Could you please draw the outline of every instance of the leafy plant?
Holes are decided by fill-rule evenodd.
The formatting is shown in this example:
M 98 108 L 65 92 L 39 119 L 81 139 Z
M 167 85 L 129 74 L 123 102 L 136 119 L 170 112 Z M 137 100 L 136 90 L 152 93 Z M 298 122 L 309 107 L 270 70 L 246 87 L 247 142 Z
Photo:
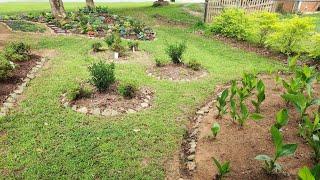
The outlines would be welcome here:
M 288 124 L 288 118 L 289 120 L 288 111 L 287 109 L 281 109 L 278 113 L 277 111 L 276 118 L 276 123 L 274 125 L 277 129 L 281 129 L 284 126 Z
M 190 61 L 189 61 L 187 65 L 188 68 L 190 68 L 195 71 L 199 71 L 201 68 L 201 64 L 195 60 L 194 59 Z
M 104 91 L 108 89 L 110 85 L 114 83 L 115 81 L 115 75 L 114 73 L 115 67 L 114 63 L 108 64 L 102 61 L 101 61 L 97 63 L 95 63 L 89 67 L 89 69 L 91 76 L 91 81 L 96 87 L 99 91 Z
M 220 117 L 226 113 L 227 109 L 226 105 L 227 103 L 227 99 L 229 92 L 228 88 L 227 90 L 226 88 L 221 94 L 221 95 L 217 97 L 217 102 L 219 103 L 215 106 L 218 108 L 218 117 Z
M 259 80 L 256 87 L 257 91 L 257 101 L 252 100 L 252 103 L 255 107 L 255 112 L 258 113 L 260 112 L 260 108 L 261 104 L 265 99 L 265 86 L 262 80 Z
M 131 99 L 134 97 L 135 97 L 137 90 L 137 89 L 136 85 L 135 85 L 131 83 L 127 84 L 120 85 L 118 88 L 118 91 L 124 98 Z
M 10 74 L 10 73 L 14 68 L 14 67 L 13 63 L 9 63 L 11 62 L 7 60 L 4 56 L 0 54 L 0 80 L 6 79 Z
M 101 50 L 102 44 L 100 42 L 96 42 L 94 43 L 93 43 L 91 47 L 93 51 L 94 52 L 98 52 Z
M 168 45 L 166 49 L 166 52 L 171 59 L 171 60 L 174 64 L 178 64 L 182 63 L 182 56 L 186 49 L 187 48 L 185 43 L 183 42 L 179 43 L 177 43 Z
M 44 27 L 30 22 L 18 20 L 19 21 L 8 21 L 7 24 L 10 28 L 16 31 L 29 32 L 38 32 L 42 33 L 45 32 L 46 28 Z
M 117 36 L 114 40 L 113 44 L 112 44 L 111 48 L 114 52 L 118 52 L 120 55 L 124 53 L 125 49 L 124 44 L 123 46 L 121 38 Z
M 4 54 L 5 58 L 9 60 L 10 61 L 14 61 L 12 62 L 19 61 L 25 61 L 30 59 L 30 46 L 25 44 L 22 42 L 12 42 L 5 46 L 4 50 Z
M 216 175 L 216 179 L 219 180 L 220 180 L 230 172 L 230 163 L 229 161 L 225 162 L 222 163 L 217 160 L 217 159 L 213 157 L 212 160 L 213 158 L 214 163 L 218 169 L 218 174 Z
M 272 126 L 271 131 L 272 138 L 275 148 L 275 152 L 274 157 L 270 157 L 267 155 L 259 155 L 255 157 L 255 159 L 260 161 L 264 161 L 265 165 L 264 169 L 270 174 L 280 172 L 282 169 L 281 165 L 277 163 L 277 161 L 280 157 L 289 156 L 293 155 L 295 152 L 297 148 L 297 144 L 283 144 L 283 139 L 282 135 L 278 129 L 274 126 Z
M 299 170 L 298 174 L 299 180 L 316 180 L 320 179 L 320 164 L 318 164 L 315 166 L 310 170 L 309 168 L 305 166 Z
M 243 87 L 243 88 L 247 89 L 247 90 L 250 94 L 255 87 L 256 89 L 257 83 L 258 81 L 256 76 L 253 74 L 244 73 L 243 76 L 242 80 L 241 80 Z M 260 83 L 260 89 L 262 89 L 262 87 L 264 91 L 264 86 L 264 85 L 262 81 Z
M 86 83 L 84 83 L 70 90 L 67 94 L 67 98 L 70 100 L 75 100 L 83 98 L 90 98 L 93 93 L 94 90 L 93 87 Z
M 133 51 L 133 47 L 135 50 L 138 50 L 139 44 L 139 42 L 137 41 L 128 41 L 128 45 L 131 51 L 132 49 Z
M 157 57 L 156 59 L 155 57 L 155 62 L 157 67 L 162 67 L 166 64 L 165 63 L 162 59 Z
M 214 138 L 216 138 L 217 135 L 220 131 L 220 125 L 217 123 L 213 123 L 211 127 L 211 130 Z
M 107 36 L 104 40 L 108 46 L 109 47 L 111 47 L 115 41 L 116 37 L 114 34 L 110 34 L 112 35 Z
M 319 63 L 320 59 L 320 33 L 318 33 L 312 37 L 311 46 L 309 52 L 309 56 L 315 60 L 317 60 Z

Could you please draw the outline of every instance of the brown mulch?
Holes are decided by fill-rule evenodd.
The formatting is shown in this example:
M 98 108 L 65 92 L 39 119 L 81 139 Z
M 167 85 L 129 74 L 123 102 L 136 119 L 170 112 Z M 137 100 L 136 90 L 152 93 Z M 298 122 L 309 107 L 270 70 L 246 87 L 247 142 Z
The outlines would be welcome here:
M 36 55 L 32 55 L 30 60 L 21 62 L 15 62 L 15 63 L 17 67 L 12 72 L 10 77 L 4 80 L 0 80 L 0 105 L 5 102 L 6 99 L 9 94 L 14 91 L 19 84 L 22 83 L 23 79 L 26 78 L 26 77 L 28 73 L 36 64 L 36 63 L 40 58 L 40 56 Z
M 284 143 L 298 143 L 298 148 L 294 156 L 279 158 L 279 162 L 284 169 L 283 173 L 276 175 L 267 175 L 263 169 L 263 162 L 253 159 L 260 154 L 265 154 L 273 156 L 274 152 L 274 146 L 271 139 L 270 129 L 275 121 L 275 115 L 281 108 L 285 108 L 286 104 L 279 95 L 284 93 L 282 86 L 275 83 L 275 76 L 265 75 L 259 76 L 264 82 L 266 86 L 266 98 L 261 107 L 261 113 L 265 118 L 257 122 L 249 119 L 243 129 L 236 123 L 232 122 L 229 113 L 220 119 L 217 119 L 214 110 L 210 110 L 209 114 L 205 116 L 199 128 L 199 132 L 196 153 L 196 159 L 197 168 L 193 175 L 193 179 L 212 180 L 217 172 L 217 168 L 213 165 L 212 156 L 222 161 L 230 161 L 231 173 L 224 179 L 297 179 L 297 173 L 300 168 L 304 166 L 312 166 L 313 162 L 312 156 L 313 152 L 303 139 L 298 134 L 299 115 L 293 106 L 288 107 L 289 111 L 289 124 L 283 128 Z M 211 139 L 211 126 L 213 122 L 218 122 L 221 127 L 221 131 L 218 135 L 216 140 Z M 250 112 L 254 112 L 254 108 L 248 100 L 248 104 Z M 316 96 L 320 97 L 320 92 L 315 89 Z M 313 88 L 319 89 L 320 85 L 318 84 Z

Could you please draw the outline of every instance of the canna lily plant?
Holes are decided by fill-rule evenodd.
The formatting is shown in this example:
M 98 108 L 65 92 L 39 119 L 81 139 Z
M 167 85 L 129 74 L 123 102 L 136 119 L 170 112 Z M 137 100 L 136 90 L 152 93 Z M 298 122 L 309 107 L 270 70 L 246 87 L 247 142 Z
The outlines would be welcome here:
M 215 158 L 213 156 L 212 160 L 213 158 L 214 163 L 218 169 L 218 174 L 216 175 L 216 179 L 219 180 L 220 180 L 230 172 L 230 163 L 229 161 L 222 163 L 220 162 Z
M 310 170 L 309 168 L 305 166 L 299 170 L 298 174 L 299 180 L 319 180 L 320 178 L 320 164 L 318 164 L 315 166 Z
M 288 111 L 287 109 L 284 109 L 280 110 L 278 113 L 277 111 L 276 118 L 276 123 L 274 125 L 277 129 L 281 129 L 284 126 L 288 124 L 288 118 L 289 120 Z
M 214 138 L 216 138 L 217 135 L 220 131 L 220 125 L 218 123 L 214 123 L 213 125 L 212 123 L 211 130 L 212 133 Z
M 227 98 L 229 93 L 229 90 L 227 89 L 225 89 L 220 96 L 217 97 L 217 99 L 218 103 L 216 107 L 218 108 L 218 117 L 222 117 L 222 115 L 226 114 L 227 110 L 227 105 L 226 107 L 227 102 Z
M 257 99 L 256 101 L 252 100 L 252 103 L 255 107 L 255 112 L 258 113 L 260 112 L 260 108 L 261 104 L 265 99 L 265 86 L 262 80 L 259 80 L 256 87 L 257 91 Z

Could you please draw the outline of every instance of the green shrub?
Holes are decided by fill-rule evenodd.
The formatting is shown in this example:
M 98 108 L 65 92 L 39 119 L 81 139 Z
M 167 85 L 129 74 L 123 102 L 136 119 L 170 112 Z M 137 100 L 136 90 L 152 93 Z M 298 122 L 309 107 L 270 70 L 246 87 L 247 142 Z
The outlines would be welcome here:
M 279 51 L 288 55 L 304 52 L 305 52 L 307 47 L 303 46 L 303 42 L 307 40 L 310 36 L 313 31 L 314 33 L 315 27 L 312 19 L 308 17 L 294 17 L 289 19 L 285 19 L 276 23 L 274 26 L 275 31 L 268 36 L 265 44 L 275 50 Z
M 155 62 L 157 67 L 161 67 L 165 66 L 165 62 L 160 58 L 155 58 Z
M 118 87 L 118 91 L 120 95 L 121 94 L 124 98 L 131 99 L 134 97 L 135 97 L 136 93 L 138 88 L 136 87 L 137 86 L 131 83 L 127 84 L 123 84 Z
M 107 36 L 104 41 L 105 41 L 109 48 L 110 47 L 111 47 L 115 41 L 116 36 L 114 34 L 110 34 L 112 35 Z
M 310 47 L 310 49 L 309 53 L 310 57 L 316 60 L 320 61 L 320 33 L 317 34 L 312 37 L 312 47 Z
M 201 69 L 201 64 L 195 60 L 192 60 L 188 62 L 187 67 L 193 69 L 195 71 L 197 71 Z
M 136 51 L 137 49 L 138 51 L 139 43 L 138 41 L 128 41 L 128 46 L 130 50 L 133 50 L 133 47 Z
M 10 73 L 14 68 L 14 67 L 5 57 L 0 54 L 0 80 L 6 79 L 10 74 Z
M 101 50 L 102 44 L 99 42 L 95 42 L 97 43 L 93 43 L 91 47 L 94 53 L 95 52 L 99 52 Z
M 124 46 L 122 41 L 120 37 L 119 36 L 115 36 L 117 37 L 114 39 L 113 45 L 112 43 L 111 49 L 115 52 L 117 52 L 121 55 L 123 55 L 123 54 L 125 51 L 125 46 Z
M 221 34 L 227 37 L 237 38 L 237 39 L 241 40 L 245 40 L 249 36 L 249 32 L 248 30 L 250 25 L 248 15 L 246 15 L 245 11 L 241 9 L 225 9 L 219 16 L 215 17 L 215 18 L 214 22 L 210 25 L 209 29 L 212 33 L 217 34 Z
M 19 61 L 25 61 L 30 59 L 30 46 L 25 44 L 21 42 L 15 43 L 17 42 L 12 42 L 5 46 L 4 51 L 4 56 L 10 61 L 14 61 L 12 62 Z
M 67 94 L 67 98 L 70 100 L 75 100 L 83 98 L 90 98 L 93 93 L 94 89 L 93 88 L 90 84 L 84 83 L 85 84 L 80 84 L 80 85 L 70 90 Z
M 182 43 L 177 43 L 168 45 L 166 49 L 166 53 L 168 54 L 171 59 L 171 60 L 174 64 L 178 64 L 182 63 L 182 56 L 186 49 L 187 48 L 184 42 L 183 43 L 181 42 Z
M 89 69 L 91 76 L 91 81 L 96 87 L 99 91 L 104 91 L 108 89 L 110 85 L 114 83 L 115 81 L 115 72 L 114 74 L 115 67 L 114 63 L 108 64 L 102 61 L 101 61 L 97 63 L 95 63 L 89 67 Z

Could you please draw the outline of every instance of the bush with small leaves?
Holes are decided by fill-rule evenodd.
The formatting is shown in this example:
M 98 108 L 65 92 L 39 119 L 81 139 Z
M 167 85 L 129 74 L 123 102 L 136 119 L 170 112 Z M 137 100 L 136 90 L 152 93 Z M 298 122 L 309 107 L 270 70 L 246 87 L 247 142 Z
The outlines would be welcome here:
M 104 40 L 108 46 L 109 47 L 111 47 L 115 41 L 116 37 L 116 35 L 112 34 L 108 36 L 104 39 Z
M 215 179 L 220 180 L 227 175 L 230 171 L 230 163 L 229 161 L 222 163 L 220 162 L 215 158 L 213 156 L 212 160 L 213 158 L 214 163 L 218 169 L 218 174 L 217 174 Z
M 139 88 L 135 87 L 137 86 L 131 83 L 127 83 L 129 84 L 122 84 L 118 87 L 118 91 L 120 95 L 121 94 L 124 98 L 130 99 L 134 98 L 138 89 Z
M 128 41 L 128 45 L 129 49 L 133 51 L 133 50 L 136 51 L 138 50 L 139 46 L 139 42 L 137 41 Z
M 266 170 L 268 174 L 277 173 L 281 171 L 282 169 L 281 165 L 278 163 L 277 162 L 277 161 L 280 157 L 289 156 L 293 155 L 295 152 L 297 148 L 297 144 L 283 144 L 283 139 L 282 135 L 278 129 L 276 127 L 272 126 L 271 131 L 272 138 L 275 148 L 275 153 L 274 157 L 270 157 L 267 155 L 259 155 L 255 157 L 255 159 L 260 161 L 264 161 L 264 165 L 265 165 L 264 169 Z
M 91 81 L 99 91 L 104 91 L 108 89 L 110 85 L 114 83 L 115 81 L 115 72 L 114 74 L 115 67 L 114 63 L 108 64 L 102 61 L 95 63 L 89 67 L 89 69 L 91 76 Z
M 20 42 L 16 43 L 17 42 L 12 42 L 5 46 L 5 47 L 3 52 L 6 59 L 13 62 L 20 61 L 26 61 L 30 59 L 30 46 L 25 44 L 25 43 Z
M 211 127 L 211 131 L 212 133 L 214 138 L 216 138 L 217 135 L 220 131 L 220 125 L 217 123 L 213 123 Z
M 125 46 L 124 46 L 122 41 L 120 37 L 119 36 L 115 36 L 117 37 L 115 38 L 113 43 L 111 47 L 111 48 L 114 52 L 118 52 L 121 56 L 125 51 Z
M 95 42 L 97 43 L 93 43 L 91 47 L 93 51 L 93 52 L 97 52 L 101 51 L 102 44 L 99 42 Z
M 165 62 L 160 58 L 155 58 L 155 62 L 157 67 L 161 67 L 165 66 Z
M 166 49 L 166 52 L 171 59 L 171 60 L 174 64 L 178 64 L 182 63 L 182 56 L 185 51 L 186 51 L 186 47 L 187 48 L 185 43 L 183 42 L 179 43 L 177 43 L 168 45 Z
M 14 69 L 14 64 L 7 60 L 4 56 L 0 54 L 0 80 L 4 80 L 5 79 L 9 76 L 11 71 Z
M 188 68 L 190 68 L 195 71 L 199 71 L 201 68 L 201 64 L 195 60 L 194 59 L 190 61 L 189 61 L 187 65 Z
M 72 101 L 75 100 L 85 98 L 90 98 L 93 93 L 94 89 L 91 85 L 87 83 L 84 83 L 72 89 L 68 92 L 67 93 L 67 98 Z
M 311 46 L 309 49 L 309 56 L 314 59 L 318 61 L 319 63 L 320 59 L 320 33 L 317 34 L 312 37 Z

